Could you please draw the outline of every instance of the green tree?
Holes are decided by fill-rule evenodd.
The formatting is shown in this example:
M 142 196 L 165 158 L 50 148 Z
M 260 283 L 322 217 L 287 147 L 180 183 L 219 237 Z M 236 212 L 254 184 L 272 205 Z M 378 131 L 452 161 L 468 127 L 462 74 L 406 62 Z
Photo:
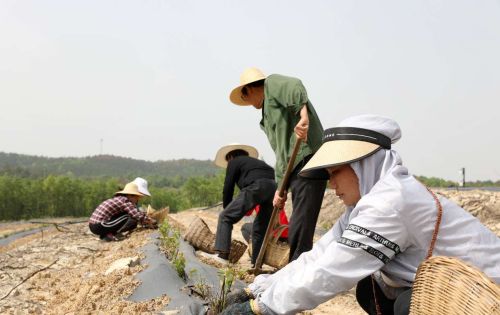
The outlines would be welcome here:
M 221 199 L 224 180 L 224 173 L 219 173 L 218 175 L 209 177 L 190 177 L 182 187 L 183 192 L 186 198 L 189 202 L 189 207 L 197 207 L 214 204 L 220 201 Z

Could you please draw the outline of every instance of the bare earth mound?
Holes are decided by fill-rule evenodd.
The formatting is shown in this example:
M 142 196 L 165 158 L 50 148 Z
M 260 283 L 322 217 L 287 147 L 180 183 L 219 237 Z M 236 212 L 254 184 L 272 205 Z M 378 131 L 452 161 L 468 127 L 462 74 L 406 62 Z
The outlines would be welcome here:
M 123 241 L 110 243 L 100 241 L 88 231 L 87 223 L 69 225 L 64 229 L 57 230 L 54 228 L 22 238 L 0 248 L 0 314 L 11 314 L 41 313 L 50 314 L 97 314 L 144 313 L 159 314 L 169 302 L 167 295 L 139 303 L 127 301 L 128 297 L 140 283 L 134 276 L 140 271 L 147 267 L 140 264 L 105 274 L 111 264 L 121 258 L 141 256 L 140 248 L 147 243 L 152 230 L 139 230 Z M 457 191 L 438 190 L 439 193 L 451 199 L 476 216 L 494 232 L 500 236 L 500 192 L 476 191 Z M 349 291 L 304 314 L 364 314 L 355 301 L 354 292 Z M 325 197 L 317 228 L 319 233 L 330 228 L 345 208 L 330 190 Z M 184 227 L 188 226 L 196 214 L 202 217 L 207 223 L 212 231 L 215 232 L 219 208 L 208 210 L 194 209 L 171 215 L 174 220 Z M 251 267 L 248 255 L 244 255 L 238 263 L 242 269 Z M 233 238 L 243 241 L 240 231 L 242 221 L 234 227 Z M 0 235 L 14 229 L 13 224 L 0 224 Z M 287 211 L 291 211 L 291 205 L 287 203 Z
M 167 296 L 142 303 L 135 303 L 124 300 L 139 284 L 134 275 L 145 267 L 140 265 L 116 271 L 107 275 L 104 274 L 113 262 L 120 258 L 137 256 L 139 248 L 145 243 L 150 230 L 137 231 L 133 236 L 121 242 L 108 243 L 100 241 L 88 232 L 88 225 L 83 222 L 57 232 L 56 228 L 45 232 L 43 236 L 39 233 L 30 237 L 28 243 L 24 238 L 14 242 L 20 245 L 16 247 L 11 244 L 8 248 L 14 248 L 4 252 L 0 261 L 0 298 L 4 297 L 14 286 L 27 279 L 27 281 L 12 291 L 8 297 L 0 301 L 0 314 L 16 314 L 35 313 L 57 314 L 126 313 L 136 313 L 160 310 L 168 301 Z M 48 269 L 36 272 L 50 265 Z

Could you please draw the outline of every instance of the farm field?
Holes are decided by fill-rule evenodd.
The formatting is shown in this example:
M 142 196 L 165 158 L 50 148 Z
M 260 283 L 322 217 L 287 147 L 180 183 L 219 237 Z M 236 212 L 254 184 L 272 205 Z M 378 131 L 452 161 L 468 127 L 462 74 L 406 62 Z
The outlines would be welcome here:
M 140 284 L 136 274 L 149 267 L 143 263 L 106 274 L 110 266 L 119 259 L 129 257 L 137 257 L 138 261 L 144 259 L 143 246 L 153 241 L 150 236 L 154 231 L 140 228 L 123 241 L 107 243 L 100 241 L 90 233 L 86 222 L 61 226 L 49 225 L 45 230 L 20 238 L 0 247 L 0 314 L 96 314 L 103 313 L 109 314 L 132 313 L 173 314 L 177 312 L 164 310 L 170 301 L 170 297 L 164 294 L 142 302 L 132 302 L 127 299 Z M 470 191 L 458 191 L 437 190 L 437 192 L 455 201 L 473 214 L 498 235 L 500 235 L 500 192 L 474 190 Z M 355 301 L 354 291 L 351 290 L 305 313 L 310 314 L 364 314 Z M 318 236 L 332 225 L 343 210 L 343 206 L 330 190 L 325 197 L 317 228 Z M 183 231 L 197 215 L 203 218 L 213 232 L 215 230 L 219 208 L 204 210 L 197 208 L 170 215 L 172 222 L 177 222 Z M 30 229 L 30 223 L 0 223 L 0 235 L 5 235 Z M 236 265 L 243 270 L 250 267 L 249 257 L 245 254 Z M 233 238 L 243 241 L 240 231 L 243 221 L 234 226 Z M 67 222 L 73 219 L 64 218 L 53 222 Z M 290 212 L 291 205 L 287 205 L 287 211 Z

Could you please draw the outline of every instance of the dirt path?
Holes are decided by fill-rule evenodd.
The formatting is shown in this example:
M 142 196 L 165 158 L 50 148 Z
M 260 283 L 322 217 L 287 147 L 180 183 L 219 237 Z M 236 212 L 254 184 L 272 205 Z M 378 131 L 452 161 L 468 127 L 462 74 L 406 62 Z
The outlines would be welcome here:
M 36 274 L 10 293 L 8 297 L 0 301 L 0 313 L 5 314 L 31 313 L 38 314 L 86 314 L 102 312 L 109 314 L 114 313 L 134 313 L 160 310 L 168 302 L 168 298 L 164 297 L 141 303 L 135 303 L 124 300 L 139 284 L 134 275 L 145 267 L 140 265 L 106 275 L 103 274 L 115 260 L 140 255 L 138 250 L 145 242 L 150 230 L 137 231 L 129 238 L 121 242 L 108 243 L 100 241 L 88 232 L 88 224 L 76 224 L 69 227 L 67 232 L 62 232 L 52 229 L 45 231 L 43 236 L 39 233 L 16 241 L 4 249 L 0 263 L 0 298 L 4 296 L 14 287 L 35 272 L 55 262 L 49 269 Z

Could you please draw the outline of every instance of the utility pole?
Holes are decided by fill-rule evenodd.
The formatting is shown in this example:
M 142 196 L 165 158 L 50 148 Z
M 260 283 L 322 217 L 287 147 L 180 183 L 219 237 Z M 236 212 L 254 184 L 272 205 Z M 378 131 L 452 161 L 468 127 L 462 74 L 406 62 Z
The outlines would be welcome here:
M 100 141 L 100 155 L 104 154 L 103 153 L 103 138 L 101 138 Z
M 462 167 L 459 172 L 462 176 L 460 185 L 461 187 L 465 187 L 465 169 L 466 168 Z

